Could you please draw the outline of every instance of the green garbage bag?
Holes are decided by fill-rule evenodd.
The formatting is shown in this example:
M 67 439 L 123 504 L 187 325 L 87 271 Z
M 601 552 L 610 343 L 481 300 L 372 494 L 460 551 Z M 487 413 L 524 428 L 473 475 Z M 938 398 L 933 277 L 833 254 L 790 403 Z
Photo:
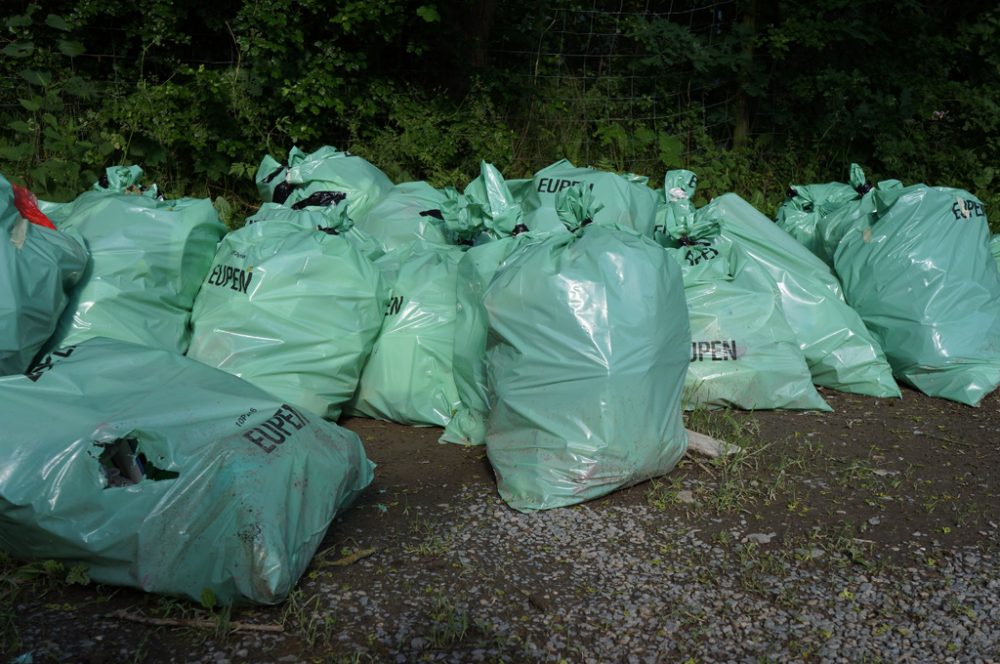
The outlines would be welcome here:
M 229 375 L 172 352 L 109 339 L 93 339 L 47 355 L 26 374 L 0 378 L 0 415 L 4 423 L 0 460 L 0 548 L 19 558 L 53 559 L 86 566 L 93 581 L 195 599 L 213 595 L 221 605 L 248 602 L 271 604 L 283 601 L 309 563 L 333 518 L 372 481 L 373 472 L 358 436 Z
M 842 391 L 880 397 L 899 397 L 900 393 L 882 349 L 854 310 L 844 301 L 839 282 L 827 265 L 797 242 L 787 233 L 735 194 L 724 194 L 695 212 L 699 221 L 713 220 L 719 224 L 722 237 L 730 240 L 767 272 L 781 296 L 781 306 L 786 320 L 793 331 L 808 364 L 815 384 Z
M 462 247 L 429 245 L 418 242 L 381 257 L 375 264 L 392 287 L 382 326 L 363 371 L 355 396 L 348 408 L 347 413 L 412 425 L 446 426 L 459 404 L 452 368 L 456 306 L 456 281 L 458 264 L 463 254 Z
M 513 196 L 500 172 L 491 164 L 481 161 L 480 174 L 469 183 L 461 194 L 449 186 L 442 191 L 445 197 L 441 207 L 442 216 L 448 239 L 455 244 L 471 246 L 526 231 L 527 227 L 522 224 L 523 209 Z
M 486 353 L 491 408 L 486 431 L 487 453 L 496 475 L 501 497 L 520 512 L 577 504 L 670 471 L 685 452 L 687 439 L 681 416 L 681 402 L 691 339 L 679 266 L 655 243 L 630 231 L 589 222 L 596 204 L 589 200 L 591 191 L 576 187 L 557 202 L 572 233 L 534 234 L 506 259 L 483 294 L 489 327 L 489 346 Z
M 887 190 L 902 187 L 902 183 L 897 180 L 885 180 L 874 186 L 867 180 L 859 164 L 850 164 L 850 184 L 830 183 L 823 185 L 792 186 L 789 191 L 789 197 L 777 212 L 777 224 L 825 262 L 832 267 L 834 253 L 844 235 L 866 223 L 867 216 L 874 211 L 873 197 L 875 189 Z
M 485 443 L 486 417 L 489 411 L 485 357 L 489 327 L 481 296 L 506 256 L 515 250 L 528 236 L 522 220 L 522 211 L 493 166 L 483 163 L 481 177 L 491 183 L 490 187 L 467 186 L 467 196 L 451 194 L 442 211 L 451 239 L 462 244 L 477 243 L 463 254 L 457 266 L 456 283 L 456 305 L 452 367 L 459 402 L 439 441 L 467 445 L 480 445 Z M 494 198 L 479 198 L 485 191 L 491 191 Z
M 301 161 L 306 155 L 298 147 L 292 147 L 285 162 L 279 162 L 269 154 L 264 156 L 255 174 L 255 183 L 262 201 L 266 203 L 273 202 L 283 204 L 287 199 L 292 187 L 286 180 L 288 169 L 288 163 Z
M 294 147 L 290 151 L 285 164 L 280 164 L 272 157 L 266 155 L 257 171 L 258 188 L 265 202 L 273 202 L 289 206 L 318 206 L 347 200 L 349 216 L 353 219 L 362 219 L 374 205 L 393 188 L 393 184 L 383 172 L 366 160 L 330 146 L 325 146 L 308 154 Z M 284 183 L 273 184 L 282 178 Z M 271 192 L 271 198 L 266 198 L 267 192 Z M 268 180 L 262 183 L 261 177 Z
M 813 386 L 809 368 L 781 308 L 781 298 L 768 274 L 728 238 L 719 237 L 718 223 L 712 219 L 697 221 L 686 197 L 675 193 L 674 210 L 661 233 L 671 241 L 667 252 L 680 264 L 692 333 L 690 364 L 685 380 L 684 406 L 689 409 L 704 407 L 734 407 L 746 409 L 804 409 L 831 410 Z
M 826 260 L 825 255 L 823 235 L 820 225 L 821 219 L 830 212 L 846 203 L 859 200 L 871 188 L 859 164 L 850 164 L 849 183 L 831 182 L 823 184 L 799 185 L 791 184 L 786 195 L 786 199 L 778 209 L 776 217 L 776 224 L 817 256 Z
M 848 300 L 880 341 L 897 377 L 928 395 L 942 397 L 973 406 L 1000 384 L 1000 273 L 988 247 L 989 230 L 983 203 L 966 191 L 919 184 L 900 189 L 875 193 L 876 212 L 869 217 L 869 225 L 844 237 L 834 258 Z
M 418 241 L 431 244 L 449 245 L 441 211 L 446 195 L 422 181 L 397 184 L 361 218 L 357 222 L 356 226 L 376 240 L 384 252 L 388 253 Z
M 16 207 L 14 190 L 6 178 L 0 175 L 0 322 L 0 375 L 23 372 L 55 330 L 59 318 L 67 304 L 70 293 L 83 274 L 87 261 L 87 254 L 82 241 L 60 231 L 30 222 Z
M 76 344 L 89 338 L 104 336 L 184 353 L 190 340 L 190 315 L 195 296 L 211 264 L 217 243 L 226 230 L 209 199 L 160 200 L 152 195 L 153 188 L 138 194 L 136 180 L 143 171 L 136 166 L 109 168 L 101 182 L 108 181 L 108 187 L 97 186 L 51 216 L 60 230 L 74 230 L 85 240 L 90 256 L 86 271 L 75 289 L 47 349 Z
M 1000 234 L 995 234 L 997 235 L 993 235 L 990 241 L 990 251 L 996 262 L 1000 267 Z
M 565 232 L 556 211 L 556 195 L 572 186 L 583 185 L 593 192 L 594 198 L 603 207 L 595 214 L 594 223 L 631 228 L 644 235 L 652 237 L 659 194 L 646 184 L 646 178 L 629 174 L 621 175 L 587 167 L 577 167 L 567 160 L 563 159 L 537 172 L 533 179 L 532 186 L 523 200 L 524 222 L 530 230 Z
M 524 202 L 532 188 L 533 182 L 533 178 L 522 178 L 518 179 L 506 179 L 505 182 L 513 197 L 513 201 L 523 206 Z
M 225 236 L 194 305 L 192 342 L 187 356 L 240 377 L 294 405 L 335 421 L 356 390 L 361 372 L 381 326 L 387 296 L 380 273 L 349 238 L 350 221 L 343 202 L 335 208 L 284 209 L 275 204 L 266 204 L 240 229 Z M 286 220 L 289 216 L 297 217 L 297 224 Z

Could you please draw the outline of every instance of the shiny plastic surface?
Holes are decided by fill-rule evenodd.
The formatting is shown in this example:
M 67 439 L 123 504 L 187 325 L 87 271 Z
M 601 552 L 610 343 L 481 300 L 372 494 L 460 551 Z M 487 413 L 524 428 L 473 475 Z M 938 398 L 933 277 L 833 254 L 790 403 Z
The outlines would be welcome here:
M 402 248 L 416 241 L 435 244 L 449 244 L 441 214 L 441 208 L 446 196 L 425 182 L 419 181 L 396 185 L 363 216 L 357 220 L 357 227 L 375 239 L 386 253 Z
M 456 312 L 452 364 L 455 384 L 460 402 L 439 441 L 467 445 L 481 445 L 485 443 L 486 419 L 489 409 L 489 401 L 485 358 L 489 331 L 487 315 L 482 299 L 485 290 L 505 258 L 530 237 L 526 233 L 517 236 L 500 237 L 469 249 L 459 261 L 456 279 Z
M 541 234 L 526 239 L 500 267 L 482 296 L 490 327 L 486 358 L 490 412 L 486 427 L 487 452 L 497 478 L 500 494 L 510 506 L 522 512 L 577 504 L 670 471 L 685 452 L 687 441 L 681 415 L 681 401 L 691 339 L 679 267 L 657 244 L 632 232 L 594 223 L 575 233 Z
M 537 172 L 533 177 L 531 189 L 527 191 L 523 199 L 524 221 L 530 230 L 563 232 L 564 228 L 556 214 L 557 196 L 570 187 L 581 184 L 588 188 L 602 208 L 594 214 L 594 223 L 632 229 L 648 237 L 652 237 L 658 197 L 658 193 L 646 185 L 644 178 L 628 175 L 621 175 L 588 167 L 577 167 L 567 160 L 563 159 Z
M 989 232 L 984 205 L 973 195 L 962 190 L 915 185 L 901 189 L 875 192 L 876 212 L 868 217 L 869 225 L 843 238 L 834 259 L 848 299 L 881 342 L 897 377 L 927 394 L 975 406 L 1000 383 L 1000 273 L 989 249 Z
M 873 186 L 868 182 L 859 164 L 850 164 L 850 184 L 834 183 L 811 185 L 792 185 L 791 191 L 795 193 L 778 208 L 776 223 L 818 257 L 832 267 L 837 246 L 845 235 L 865 225 L 867 216 L 875 211 L 874 196 L 876 189 L 885 190 L 901 188 L 902 184 L 897 180 L 884 180 Z
M 686 374 L 684 404 L 686 408 L 709 407 L 734 407 L 746 409 L 804 409 L 831 410 L 815 389 L 808 366 L 781 308 L 781 298 L 766 272 L 728 239 L 718 237 L 691 241 L 689 234 L 677 237 L 678 246 L 666 250 L 681 266 L 692 334 L 689 369 Z
M 222 605 L 234 602 L 278 603 L 287 596 L 313 556 L 334 516 L 373 480 L 372 468 L 358 436 L 302 409 L 290 409 L 282 401 L 234 377 L 174 353 L 106 339 L 94 339 L 46 358 L 30 374 L 0 378 L 0 415 L 5 425 L 0 447 L 0 547 L 14 556 L 85 564 L 93 581 L 200 600 L 208 588 Z
M 377 202 L 391 191 L 394 185 L 382 171 L 366 160 L 326 145 L 309 155 L 293 148 L 288 157 L 284 180 L 292 187 L 283 205 L 292 206 L 310 197 L 313 193 L 326 191 L 342 194 L 347 203 L 349 216 L 353 219 L 362 219 Z
M 471 184 L 461 196 L 451 195 L 452 202 L 443 207 L 444 219 L 453 240 L 476 243 L 462 257 L 457 267 L 455 328 L 452 361 L 454 380 L 460 402 L 439 441 L 467 445 L 480 445 L 485 443 L 486 419 L 489 409 L 485 357 L 489 327 L 482 299 L 484 291 L 504 259 L 525 240 L 522 209 L 499 172 L 491 165 L 481 161 L 480 185 Z
M 449 240 L 454 243 L 467 245 L 480 244 L 497 238 L 511 236 L 522 220 L 522 206 L 515 199 L 501 173 L 492 164 L 480 161 L 480 175 L 470 181 L 461 194 L 449 187 L 444 190 L 445 199 L 441 209 Z
M 76 230 L 85 241 L 90 254 L 88 266 L 69 303 L 47 348 L 70 345 L 98 336 L 114 338 L 182 353 L 187 349 L 190 337 L 190 313 L 196 294 L 210 267 L 217 243 L 226 231 L 209 199 L 186 198 L 168 201 L 158 200 L 150 195 L 120 193 L 132 186 L 120 181 L 121 167 L 107 169 L 109 179 L 117 188 L 95 188 L 50 215 L 60 230 Z
M 0 174 L 0 322 L 0 375 L 19 373 L 25 370 L 55 330 L 58 321 L 69 300 L 69 294 L 82 276 L 87 263 L 87 253 L 82 242 L 68 234 L 32 223 L 21 216 L 15 205 L 14 194 L 10 183 Z
M 996 262 L 1000 267 L 1000 233 L 992 237 L 990 241 L 990 251 Z
M 455 330 L 457 268 L 464 251 L 462 247 L 429 245 L 418 242 L 380 258 L 375 264 L 391 286 L 391 293 L 380 332 L 364 368 L 357 391 L 345 412 L 411 425 L 446 426 L 459 404 L 452 365 Z
M 824 247 L 824 239 L 820 222 L 826 215 L 844 204 L 861 199 L 862 194 L 859 190 L 865 183 L 865 176 L 859 165 L 851 163 L 850 176 L 851 183 L 830 182 L 823 184 L 791 185 L 786 199 L 779 208 L 776 215 L 776 224 L 788 233 L 815 255 L 832 265 L 832 251 L 828 257 Z
M 381 275 L 350 238 L 350 220 L 332 208 L 310 208 L 298 211 L 266 203 L 247 225 L 223 238 L 194 306 L 190 357 L 238 376 L 290 402 L 335 421 L 356 390 L 361 373 L 381 325 L 387 296 Z
M 815 384 L 842 391 L 881 397 L 900 397 L 899 389 L 892 377 L 892 371 L 878 342 L 855 311 L 844 301 L 839 282 L 828 266 L 771 221 L 735 194 L 724 194 L 697 211 L 698 217 L 710 217 L 719 223 L 722 237 L 730 239 L 769 274 L 780 294 L 783 313 L 796 338 L 810 368 Z

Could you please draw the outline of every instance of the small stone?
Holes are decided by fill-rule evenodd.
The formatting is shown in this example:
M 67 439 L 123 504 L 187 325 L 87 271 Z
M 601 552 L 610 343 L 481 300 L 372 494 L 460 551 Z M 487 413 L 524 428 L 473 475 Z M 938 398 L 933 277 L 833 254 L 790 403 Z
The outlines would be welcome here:
M 677 492 L 676 497 L 679 502 L 687 504 L 693 504 L 697 502 L 691 490 L 682 490 Z
M 759 533 L 752 533 L 743 538 L 742 542 L 750 542 L 758 544 L 769 544 L 776 535 L 776 533 L 772 532 L 767 534 Z

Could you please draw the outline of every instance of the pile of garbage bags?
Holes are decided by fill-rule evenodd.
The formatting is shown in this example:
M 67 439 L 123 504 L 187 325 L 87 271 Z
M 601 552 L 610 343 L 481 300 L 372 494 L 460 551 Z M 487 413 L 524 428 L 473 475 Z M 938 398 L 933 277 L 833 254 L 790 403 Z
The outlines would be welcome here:
M 513 509 L 528 511 L 572 505 L 670 471 L 687 449 L 683 409 L 712 408 L 831 410 L 818 387 L 883 398 L 901 397 L 896 379 L 929 394 L 974 405 L 1000 384 L 1000 236 L 990 237 L 983 204 L 966 191 L 886 180 L 872 184 L 856 164 L 847 183 L 793 185 L 774 222 L 732 192 L 695 207 L 698 177 L 689 170 L 668 171 L 659 190 L 644 178 L 558 161 L 528 178 L 509 180 L 487 162 L 462 190 L 419 182 L 394 183 L 365 159 L 327 146 L 308 154 L 294 146 L 282 160 L 265 155 L 255 177 L 262 204 L 238 229 L 227 229 L 209 199 L 165 199 L 135 165 L 108 168 L 93 188 L 69 203 L 45 203 L 0 177 L 0 231 L 4 235 L 0 343 L 0 403 L 10 430 L 0 444 L 0 502 L 0 545 L 15 555 L 86 563 L 94 580 L 198 599 L 208 589 L 222 602 L 281 602 L 302 574 L 333 519 L 372 481 L 373 467 L 356 435 L 334 424 L 343 414 L 444 429 L 440 441 L 485 447 L 502 497 Z
M 1000 276 L 996 254 L 997 242 L 990 238 L 985 207 L 981 201 L 965 190 L 916 184 L 906 187 L 894 180 L 856 185 L 865 180 L 859 166 L 851 165 L 851 184 L 793 186 L 778 213 L 778 225 L 786 228 L 807 247 L 810 233 L 825 238 L 821 245 L 810 247 L 833 267 L 849 304 L 862 318 L 884 350 L 896 378 L 929 395 L 974 405 L 1000 385 Z M 819 199 L 807 218 L 802 212 L 809 197 Z M 812 196 L 813 191 L 840 192 L 840 196 Z M 846 188 L 855 188 L 855 196 L 845 195 Z

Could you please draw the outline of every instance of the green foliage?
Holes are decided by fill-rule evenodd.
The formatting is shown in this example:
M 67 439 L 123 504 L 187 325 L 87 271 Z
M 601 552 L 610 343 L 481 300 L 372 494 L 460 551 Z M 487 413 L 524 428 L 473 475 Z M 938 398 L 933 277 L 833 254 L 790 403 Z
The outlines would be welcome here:
M 376 90 L 379 98 L 385 106 L 388 120 L 384 123 L 371 124 L 358 120 L 350 121 L 351 151 L 365 157 L 383 169 L 392 180 L 399 182 L 423 178 L 435 186 L 449 185 L 463 187 L 469 181 L 469 174 L 478 172 L 480 160 L 490 161 L 502 169 L 511 163 L 513 134 L 500 120 L 487 93 L 478 85 L 457 105 L 451 104 L 440 90 L 425 95 L 413 87 L 401 91 L 387 87 Z
M 862 162 L 873 175 L 969 188 L 989 204 L 1000 202 L 1000 57 L 993 45 L 1000 34 L 1000 10 L 994 4 L 869 0 L 674 2 L 671 13 L 650 12 L 647 1 L 625 0 L 606 10 L 580 0 L 481 2 L 269 0 L 227 0 L 213 4 L 143 0 L 15 0 L 0 28 L 0 171 L 59 201 L 83 191 L 110 163 L 139 162 L 167 194 L 225 195 L 237 217 L 256 197 L 251 177 L 263 153 L 284 154 L 293 143 L 310 150 L 324 143 L 347 148 L 372 160 L 396 180 L 427 179 L 433 183 L 462 185 L 477 172 L 479 158 L 492 161 L 517 178 L 560 158 L 660 179 L 669 168 L 690 167 L 701 174 L 703 198 L 734 189 L 770 212 L 789 183 L 842 179 L 849 161 Z

